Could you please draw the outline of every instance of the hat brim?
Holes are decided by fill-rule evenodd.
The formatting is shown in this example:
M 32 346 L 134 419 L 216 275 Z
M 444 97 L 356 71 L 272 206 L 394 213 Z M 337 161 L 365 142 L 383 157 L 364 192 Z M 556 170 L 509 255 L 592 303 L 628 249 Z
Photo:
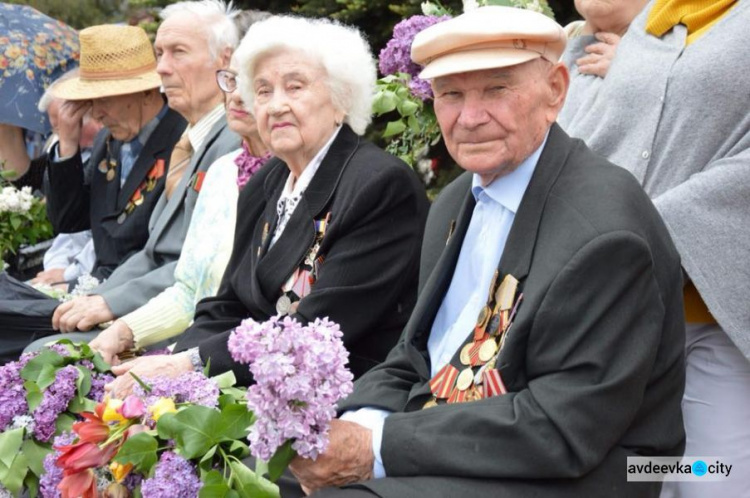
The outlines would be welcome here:
M 51 91 L 53 97 L 65 100 L 87 100 L 135 93 L 161 87 L 161 78 L 155 70 L 143 74 L 120 79 L 106 79 L 96 80 L 77 77 L 56 83 Z
M 510 48 L 493 48 L 495 49 L 471 50 L 455 52 L 440 56 L 428 63 L 419 75 L 420 79 L 433 79 L 437 77 L 467 72 L 512 66 L 542 57 L 539 53 L 528 50 L 522 50 Z

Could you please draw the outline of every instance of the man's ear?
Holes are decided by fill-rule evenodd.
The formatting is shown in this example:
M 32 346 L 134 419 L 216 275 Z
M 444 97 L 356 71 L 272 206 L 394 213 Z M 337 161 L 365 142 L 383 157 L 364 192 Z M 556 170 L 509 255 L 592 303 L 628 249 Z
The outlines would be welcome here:
M 548 119 L 550 123 L 555 122 L 560 111 L 565 101 L 570 82 L 569 73 L 564 63 L 558 62 L 551 67 L 548 72 L 548 81 L 549 89 L 547 105 L 548 105 Z
M 228 68 L 230 63 L 231 57 L 234 51 L 234 49 L 230 47 L 225 47 L 222 51 L 219 58 L 220 68 Z

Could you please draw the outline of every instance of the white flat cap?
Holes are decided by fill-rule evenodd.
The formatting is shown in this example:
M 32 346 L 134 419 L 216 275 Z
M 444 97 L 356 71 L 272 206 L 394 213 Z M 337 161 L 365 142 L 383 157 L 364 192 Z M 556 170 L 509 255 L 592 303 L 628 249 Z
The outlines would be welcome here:
M 554 63 L 558 61 L 565 47 L 567 39 L 563 28 L 552 19 L 543 14 L 526 9 L 498 6 L 486 6 L 475 9 L 449 20 L 434 25 L 417 34 L 411 48 L 411 59 L 424 67 L 419 77 L 425 80 L 446 75 L 515 65 L 542 57 Z

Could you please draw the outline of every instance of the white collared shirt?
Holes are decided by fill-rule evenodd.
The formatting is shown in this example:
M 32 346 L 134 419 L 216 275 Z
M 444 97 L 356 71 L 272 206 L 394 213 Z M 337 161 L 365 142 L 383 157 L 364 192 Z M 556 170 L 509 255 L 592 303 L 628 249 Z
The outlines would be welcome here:
M 213 127 L 225 114 L 224 103 L 219 104 L 208 113 L 199 119 L 199 121 L 194 125 L 189 125 L 184 133 L 187 134 L 193 151 L 199 150 L 205 141 L 208 134 Z
M 277 212 L 278 220 L 270 246 L 273 246 L 283 232 L 288 222 L 295 210 L 304 192 L 319 168 L 323 160 L 342 127 L 338 126 L 334 131 L 330 138 L 303 170 L 299 177 L 295 180 L 293 173 L 290 171 L 283 191 L 277 203 Z

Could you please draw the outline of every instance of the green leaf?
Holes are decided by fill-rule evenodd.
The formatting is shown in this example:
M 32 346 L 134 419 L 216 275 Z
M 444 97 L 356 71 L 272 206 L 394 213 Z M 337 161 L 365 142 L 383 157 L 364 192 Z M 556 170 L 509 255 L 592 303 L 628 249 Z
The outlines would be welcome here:
M 78 399 L 81 400 L 85 399 L 85 396 L 90 392 L 91 386 L 91 371 L 81 366 L 77 366 L 79 373 L 78 377 L 76 381 Z
M 92 412 L 95 410 L 97 403 L 91 399 L 85 398 L 74 397 L 70 402 L 68 406 L 68 411 L 77 414 L 84 412 Z
M 289 464 L 296 455 L 296 451 L 292 447 L 292 442 L 288 440 L 280 447 L 276 451 L 268 463 L 268 469 L 269 479 L 274 482 L 281 476 L 288 466 Z
M 36 381 L 40 390 L 44 390 L 48 387 L 54 383 L 57 372 L 62 368 L 52 365 L 47 364 L 43 367 Z
M 236 384 L 236 377 L 233 371 L 229 370 L 229 371 L 211 378 L 218 385 L 219 389 L 226 389 L 231 387 Z
M 43 445 L 32 439 L 28 439 L 23 442 L 22 449 L 23 454 L 26 456 L 28 462 L 28 466 L 35 475 L 41 477 L 44 472 L 43 463 L 44 458 L 54 451 L 47 445 Z
M 71 431 L 73 423 L 75 423 L 76 419 L 70 415 L 65 413 L 61 413 L 58 417 L 56 421 L 56 434 L 60 434 L 63 432 Z
M 203 484 L 199 493 L 199 498 L 225 498 L 231 489 L 220 472 L 216 470 L 212 470 L 206 474 L 202 480 Z
M 23 383 L 27 394 L 26 396 L 27 404 L 29 408 L 29 412 L 33 412 L 38 406 L 41 402 L 43 398 L 43 394 L 36 383 L 32 381 L 27 381 Z
M 410 130 L 415 133 L 419 133 L 420 131 L 420 125 L 418 120 L 415 115 L 409 115 L 407 121 Z
M 264 478 L 257 475 L 245 465 L 238 461 L 231 461 L 230 466 L 232 470 L 232 478 L 231 487 L 239 493 L 240 497 L 245 498 L 279 498 L 280 494 L 278 486 Z
M 114 461 L 123 464 L 132 463 L 135 469 L 146 475 L 155 464 L 157 460 L 158 441 L 152 436 L 146 433 L 142 432 L 132 436 L 127 439 L 114 458 Z
M 398 112 L 403 116 L 411 116 L 415 114 L 419 108 L 418 104 L 410 100 L 404 100 L 399 103 L 398 108 Z
M 218 446 L 219 445 L 215 445 L 211 447 L 211 448 L 200 460 L 199 462 L 204 462 L 208 461 L 213 458 L 217 450 Z
M 223 439 L 228 440 L 242 439 L 246 437 L 253 422 L 254 417 L 252 413 L 248 411 L 246 407 L 242 405 L 228 405 L 221 410 L 221 416 L 219 428 Z
M 23 488 L 23 484 L 29 469 L 27 460 L 24 454 L 20 453 L 15 456 L 13 464 L 8 470 L 7 474 L 2 481 L 3 486 L 14 495 L 18 496 Z
M 101 373 L 110 371 L 110 365 L 104 361 L 100 354 L 96 352 L 91 359 L 97 372 Z
M 11 225 L 14 230 L 18 230 L 22 223 L 22 221 L 19 217 L 15 216 L 10 216 L 10 221 Z
M 128 371 L 129 375 L 131 375 L 136 382 L 143 388 L 146 393 L 150 393 L 152 390 L 151 386 L 147 384 L 138 376 L 134 373 L 132 371 Z
M 24 486 L 27 491 L 30 498 L 35 498 L 38 496 L 39 484 L 39 477 L 32 472 L 28 472 L 24 481 Z
M 228 451 L 231 455 L 241 460 L 249 456 L 250 453 L 248 445 L 243 442 L 244 441 L 236 440 L 231 443 Z
M 10 468 L 13 464 L 16 457 L 17 456 L 22 445 L 24 432 L 25 429 L 19 428 L 0 433 L 0 461 L 6 468 Z
M 388 122 L 385 130 L 382 136 L 385 138 L 403 133 L 406 128 L 406 126 L 403 121 L 400 120 Z
M 378 115 L 381 115 L 392 111 L 396 109 L 399 100 L 395 92 L 388 90 L 384 90 L 376 95 L 373 101 L 373 112 Z
M 28 362 L 21 372 L 21 376 L 26 380 L 31 380 L 37 382 L 39 377 L 46 366 L 60 367 L 64 365 L 64 358 L 57 353 L 51 350 L 45 350 Z
M 222 395 L 227 395 L 232 397 L 234 403 L 242 402 L 243 404 L 246 394 L 246 390 L 240 388 L 234 387 L 227 388 L 221 389 Z M 224 396 L 219 397 L 220 406 L 222 406 L 222 399 Z
M 173 414 L 166 414 L 159 418 L 157 425 L 158 436 L 164 439 L 174 439 L 177 447 L 185 458 L 190 459 L 203 455 L 213 446 L 221 441 L 223 435 L 217 431 L 221 427 L 222 417 L 220 412 L 211 408 L 196 405 L 188 407 Z

